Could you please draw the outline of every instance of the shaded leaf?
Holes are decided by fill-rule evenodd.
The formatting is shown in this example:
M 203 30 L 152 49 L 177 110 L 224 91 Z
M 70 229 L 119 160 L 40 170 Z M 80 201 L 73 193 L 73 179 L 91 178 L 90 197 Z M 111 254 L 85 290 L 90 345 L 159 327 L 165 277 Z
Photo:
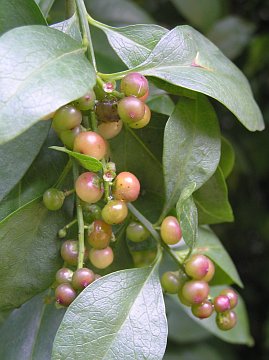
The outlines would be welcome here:
M 232 145 L 226 138 L 222 137 L 221 140 L 221 154 L 220 161 L 219 165 L 223 173 L 225 179 L 229 176 L 234 166 L 235 160 L 235 156 L 234 151 Z
M 55 334 L 62 319 L 65 311 L 64 309 L 56 309 L 54 303 L 48 304 L 45 303 L 45 296 L 49 293 L 47 292 L 36 296 L 26 303 L 19 309 L 15 309 L 0 328 L 0 356 L 1 360 L 48 360 L 51 356 L 52 346 Z
M 75 40 L 80 42 L 83 40 L 82 39 L 79 26 L 79 21 L 77 15 L 77 13 L 75 13 L 72 17 L 62 22 L 54 24 L 51 25 L 52 28 L 59 30 L 73 38 Z
M 166 192 L 166 201 L 164 210 L 164 214 L 173 207 L 179 198 L 182 191 L 186 187 L 191 183 L 196 183 L 196 190 L 203 185 L 211 176 L 215 172 L 220 156 L 220 135 L 218 122 L 214 110 L 205 96 L 197 94 L 197 100 L 183 98 L 178 102 L 173 113 L 166 124 L 164 136 L 164 142 L 163 163 Z
M 35 24 L 46 25 L 46 21 L 43 16 L 40 10 L 36 4 L 34 0 L 0 0 L 0 35 L 7 31 L 11 29 L 25 25 L 33 25 Z
M 84 51 L 79 43 L 60 31 L 47 27 L 34 25 L 11 30 L 0 38 L 0 118 L 0 142 L 5 142 L 19 135 L 43 117 L 53 112 L 63 105 L 85 94 L 95 83 L 95 74 L 92 67 L 84 55 Z
M 220 167 L 218 167 L 216 171 L 212 177 L 199 189 L 194 193 L 194 200 L 198 210 L 199 220 L 199 224 L 215 224 L 225 222 L 231 222 L 234 220 L 233 213 L 228 197 L 228 191 L 224 176 Z
M 79 153 L 66 149 L 65 147 L 51 146 L 50 149 L 51 149 L 63 152 L 74 158 L 78 160 L 83 167 L 88 170 L 90 170 L 96 172 L 102 169 L 102 163 L 98 160 L 97 159 L 84 154 Z
M 198 214 L 196 206 L 193 200 L 193 198 L 191 194 L 187 199 L 183 202 L 179 199 L 177 206 L 177 216 L 180 221 L 180 224 L 182 231 L 183 238 L 185 242 L 190 249 L 192 249 L 196 246 L 198 233 Z
M 173 113 L 175 106 L 175 105 L 171 98 L 166 94 L 161 94 L 159 95 L 151 96 L 149 100 L 147 101 L 147 105 L 149 106 L 152 111 L 163 114 L 169 116 Z
M 157 265 L 153 267 L 124 270 L 106 276 L 88 286 L 69 307 L 66 313 L 55 338 L 52 359 L 74 358 L 78 360 L 95 359 L 144 359 L 152 360 L 162 359 L 166 347 L 167 327 L 164 304 L 161 287 L 159 281 Z
M 49 123 L 44 121 L 37 124 L 21 135 L 8 143 L 0 146 L 0 176 L 1 180 L 0 187 L 0 202 L 23 176 L 37 155 L 44 141 L 47 136 L 50 125 Z
M 57 241 L 57 231 L 68 221 L 63 210 L 55 212 L 49 212 L 39 200 L 35 200 L 14 212 L 0 223 L 0 252 L 1 256 L 0 269 L 0 309 L 11 309 L 19 306 L 38 293 L 49 287 L 54 280 L 55 274 L 62 261 L 59 255 L 60 240 Z

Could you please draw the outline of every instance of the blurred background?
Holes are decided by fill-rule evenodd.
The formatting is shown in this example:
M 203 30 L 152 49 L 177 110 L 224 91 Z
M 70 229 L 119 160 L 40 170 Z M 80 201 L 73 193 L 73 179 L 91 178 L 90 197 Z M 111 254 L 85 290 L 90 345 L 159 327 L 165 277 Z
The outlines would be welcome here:
M 248 356 L 253 356 L 257 359 L 269 359 L 269 210 L 269 135 L 267 126 L 269 119 L 269 0 L 263 0 L 112 0 L 85 0 L 86 5 L 92 16 L 98 20 L 114 26 L 142 23 L 157 23 L 170 29 L 177 25 L 189 24 L 204 34 L 212 41 L 245 73 L 251 84 L 255 98 L 263 113 L 266 126 L 266 130 L 260 133 L 250 133 L 222 106 L 216 105 L 223 133 L 233 144 L 236 155 L 235 168 L 228 180 L 230 199 L 235 215 L 235 222 L 214 227 L 234 261 L 245 286 L 244 290 L 238 289 L 245 300 L 250 318 L 250 328 L 256 344 L 252 347 L 227 344 L 211 335 L 191 320 L 181 318 L 178 330 L 175 325 L 174 331 L 179 331 L 179 336 L 170 335 L 165 360 L 174 360 L 178 359 L 195 360 L 242 359 Z M 122 64 L 105 45 L 106 41 L 102 33 L 95 33 L 95 42 L 100 70 L 112 72 L 123 68 Z M 59 0 L 54 3 L 49 19 L 50 23 L 65 19 L 62 11 L 63 1 Z

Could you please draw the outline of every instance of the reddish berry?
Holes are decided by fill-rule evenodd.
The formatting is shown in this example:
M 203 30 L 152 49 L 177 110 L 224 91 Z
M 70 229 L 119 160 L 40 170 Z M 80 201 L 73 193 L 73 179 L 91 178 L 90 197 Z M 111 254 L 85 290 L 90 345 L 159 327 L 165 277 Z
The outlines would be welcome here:
M 107 142 L 98 134 L 94 132 L 90 131 L 85 131 L 87 132 L 82 132 L 78 134 L 75 138 L 74 143 L 74 151 L 93 157 L 99 160 L 103 159 L 106 155 L 108 151 L 108 149 Z
M 102 198 L 104 190 L 103 188 L 103 184 L 101 180 L 98 176 L 98 175 L 92 172 L 85 172 L 80 175 L 77 179 L 75 183 L 75 189 L 77 194 L 80 198 L 82 200 L 89 203 L 96 203 Z
M 216 317 L 216 323 L 219 329 L 225 331 L 232 329 L 236 325 L 237 321 L 237 317 L 235 312 L 230 310 L 227 311 L 223 313 L 218 313 Z
M 126 96 L 135 96 L 139 98 L 143 97 L 148 91 L 149 89 L 148 82 L 147 80 L 144 76 L 139 73 L 134 72 L 128 74 L 121 80 L 120 89 Z
M 122 121 L 128 123 L 133 123 L 137 122 L 143 118 L 145 113 L 145 105 L 142 101 L 135 97 L 131 96 L 123 98 L 119 101 L 118 106 L 118 113 Z
M 63 306 L 67 306 L 71 304 L 76 297 L 76 293 L 74 289 L 72 288 L 70 284 L 60 284 L 55 290 L 55 294 L 56 302 L 59 304 Z
M 71 269 L 67 268 L 62 268 L 58 270 L 56 274 L 56 281 L 58 284 L 67 283 L 71 283 L 73 274 L 73 271 Z
M 129 172 L 122 172 L 117 175 L 117 176 L 114 182 L 113 189 L 113 196 L 118 200 L 123 200 L 129 202 L 135 201 L 138 198 L 140 190 L 140 183 L 136 176 Z
M 78 241 L 74 240 L 68 240 L 64 242 L 61 247 L 61 255 L 64 261 L 71 265 L 77 265 L 78 255 Z
M 200 304 L 196 304 L 192 305 L 191 310 L 194 316 L 198 317 L 198 318 L 202 319 L 210 317 L 214 310 L 214 309 L 211 302 L 207 300 L 206 300 Z
M 93 230 L 89 233 L 88 238 L 88 242 L 93 248 L 98 249 L 102 249 L 106 248 L 109 244 L 110 240 L 112 236 L 112 229 L 111 225 L 108 224 L 101 220 L 95 220 L 93 224 Z
M 227 296 L 223 295 L 218 295 L 220 296 L 215 297 L 213 301 L 214 307 L 216 312 L 224 312 L 230 309 L 231 308 L 229 298 Z
M 200 280 L 202 280 L 208 282 L 210 282 L 214 276 L 215 272 L 215 267 L 213 262 L 208 258 L 208 261 L 209 265 L 207 274 Z
M 185 270 L 187 274 L 188 275 L 194 279 L 199 280 L 206 276 L 208 272 L 209 268 L 209 262 L 207 257 L 203 255 L 199 254 L 195 254 L 197 255 L 192 255 L 187 261 L 185 264 Z
M 206 300 L 209 294 L 209 288 L 208 283 L 207 283 L 203 281 L 191 280 L 192 281 L 188 281 L 183 285 L 182 290 L 182 294 L 185 299 L 190 303 L 193 304 L 197 304 L 201 303 Z
M 92 248 L 89 253 L 89 259 L 94 266 L 99 269 L 104 269 L 108 267 L 108 266 L 112 264 L 114 257 L 114 255 L 112 249 L 109 247 L 106 248 L 101 250 L 95 249 Z
M 60 132 L 64 130 L 72 129 L 80 125 L 82 120 L 82 115 L 80 111 L 76 109 L 73 105 L 66 105 L 57 110 L 53 117 L 52 126 L 56 132 Z
M 85 288 L 95 280 L 95 275 L 92 270 L 91 270 L 87 268 L 80 268 L 74 272 L 72 280 L 72 285 L 74 289 L 78 290 L 82 290 Z
M 238 295 L 233 289 L 229 288 L 225 289 L 220 292 L 220 295 L 224 295 L 228 297 L 230 302 L 230 309 L 231 309 L 235 308 L 238 302 Z
M 124 221 L 128 214 L 128 210 L 127 206 L 125 202 L 120 200 L 111 200 L 106 204 L 102 210 L 102 217 L 104 221 L 108 224 L 113 225 L 118 224 Z
M 161 229 L 160 230 L 162 239 L 166 244 L 171 245 L 178 243 L 182 237 L 182 233 L 181 228 L 178 221 L 175 217 L 171 216 L 167 216 L 163 221 L 161 225 Z
M 98 126 L 98 133 L 105 139 L 111 139 L 115 137 L 119 134 L 122 129 L 123 124 L 121 120 L 113 122 L 103 122 L 99 125 Z
M 145 111 L 144 115 L 142 119 L 136 122 L 129 123 L 129 126 L 132 128 L 139 129 L 145 127 L 150 122 L 151 116 L 151 112 L 149 107 L 145 104 Z

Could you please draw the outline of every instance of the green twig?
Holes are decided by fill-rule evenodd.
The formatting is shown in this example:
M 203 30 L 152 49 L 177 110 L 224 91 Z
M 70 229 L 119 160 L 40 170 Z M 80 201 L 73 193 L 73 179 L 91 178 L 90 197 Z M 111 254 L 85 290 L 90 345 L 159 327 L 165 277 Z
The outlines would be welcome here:
M 70 159 L 69 160 L 66 165 L 57 181 L 55 185 L 54 186 L 55 188 L 59 188 L 61 186 L 69 172 L 70 172 L 72 167 L 72 163 Z
M 66 0 L 65 3 L 66 3 L 65 7 L 66 11 L 66 19 L 68 19 L 72 17 L 75 12 L 76 8 L 75 0 Z
M 96 116 L 94 111 L 91 111 L 91 127 L 93 131 L 97 132 L 98 129 Z

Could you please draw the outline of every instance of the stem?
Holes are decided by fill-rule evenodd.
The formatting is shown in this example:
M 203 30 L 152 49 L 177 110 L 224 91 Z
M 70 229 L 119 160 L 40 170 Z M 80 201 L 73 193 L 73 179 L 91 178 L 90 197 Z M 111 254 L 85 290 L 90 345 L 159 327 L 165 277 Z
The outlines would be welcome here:
M 118 80 L 122 79 L 125 75 L 129 74 L 129 73 L 134 71 L 134 69 L 129 69 L 120 72 L 108 74 L 103 73 L 99 72 L 97 74 L 100 78 L 106 81 L 117 80 Z
M 162 241 L 162 245 L 165 250 L 173 259 L 177 264 L 181 270 L 183 270 L 185 272 L 184 266 L 182 264 L 180 260 L 173 251 L 167 244 Z
M 87 129 L 89 129 L 90 125 L 89 124 L 89 117 L 87 115 L 83 115 L 83 119 L 82 122 L 83 126 Z
M 111 199 L 110 194 L 110 185 L 108 180 L 107 182 L 104 178 L 104 193 L 105 199 L 107 202 Z M 107 165 L 105 159 L 103 159 L 101 160 L 103 167 L 103 174 L 105 174 L 106 169 Z
M 91 35 L 88 23 L 88 14 L 83 0 L 75 0 L 75 1 L 77 8 L 80 25 L 81 30 L 83 38 L 83 43 L 87 48 L 87 56 L 89 60 L 92 64 L 95 70 L 96 71 L 97 71 L 96 62 L 93 48 Z
M 57 181 L 55 185 L 54 186 L 55 188 L 59 188 L 62 184 L 66 177 L 70 171 L 72 167 L 72 163 L 70 159 L 69 160 L 66 165 Z
M 115 96 L 117 98 L 123 98 L 126 96 L 122 93 L 117 91 L 118 90 L 114 90 L 110 92 L 109 91 L 109 95 Z M 97 76 L 97 83 L 100 88 L 104 91 L 105 91 L 104 89 L 106 82 L 102 80 L 100 76 Z
M 66 19 L 67 19 L 71 18 L 73 14 L 74 14 L 76 9 L 75 0 L 66 0 L 65 3 L 66 3 L 65 7 L 66 11 Z
M 77 267 L 78 269 L 83 267 L 84 261 L 85 246 L 84 241 L 84 222 L 82 208 L 79 198 L 76 195 L 76 208 L 77 212 L 78 230 L 78 238 L 79 246 L 78 259 L 78 263 Z M 73 164 L 73 171 L 74 183 L 79 175 L 78 165 L 74 159 Z
M 75 191 L 75 189 L 71 189 L 73 190 L 64 191 L 64 196 L 66 197 L 74 193 Z
M 91 126 L 93 131 L 96 132 L 97 132 L 98 127 L 97 126 L 97 121 L 96 116 L 94 111 L 91 111 Z

